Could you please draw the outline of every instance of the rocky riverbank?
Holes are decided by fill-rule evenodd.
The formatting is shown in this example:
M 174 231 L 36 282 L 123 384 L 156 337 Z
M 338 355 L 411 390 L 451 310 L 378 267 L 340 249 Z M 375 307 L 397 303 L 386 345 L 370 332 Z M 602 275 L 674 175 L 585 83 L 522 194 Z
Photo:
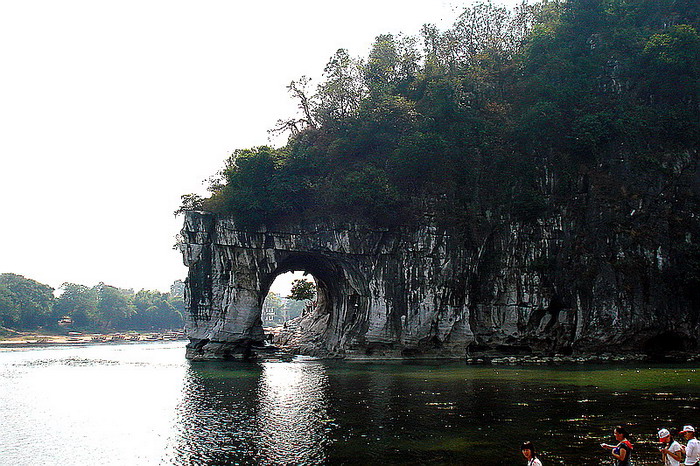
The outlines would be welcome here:
M 566 355 L 562 354 L 512 354 L 493 352 L 474 352 L 465 356 L 456 356 L 452 354 L 418 354 L 408 355 L 386 348 L 382 351 L 376 351 L 369 354 L 356 352 L 334 353 L 319 350 L 318 346 L 301 344 L 289 336 L 288 328 L 278 327 L 267 327 L 265 330 L 267 345 L 251 345 L 246 351 L 239 353 L 232 353 L 218 359 L 257 359 L 278 358 L 286 359 L 303 356 L 321 359 L 340 359 L 351 362 L 433 361 L 437 360 L 452 361 L 463 361 L 468 365 L 566 365 L 638 363 L 687 363 L 700 362 L 700 353 L 678 351 L 661 354 L 652 354 L 637 352 L 585 354 Z M 199 358 L 195 350 L 191 352 L 192 359 L 214 359 L 207 355 Z
M 679 353 L 675 354 L 667 354 L 662 358 L 652 356 L 645 354 L 634 353 L 630 354 L 612 354 L 590 355 L 567 356 L 563 355 L 545 356 L 532 355 L 524 356 L 473 357 L 466 358 L 467 364 L 517 365 L 538 364 L 550 365 L 567 364 L 598 364 L 632 362 L 689 362 L 700 361 L 700 354 Z
M 32 347 L 77 345 L 134 342 L 132 343 L 144 342 L 185 340 L 186 338 L 183 331 L 172 330 L 168 331 L 146 332 L 133 331 L 121 333 L 117 332 L 109 333 L 94 333 L 68 332 L 68 334 L 58 334 L 27 332 L 15 332 L 3 338 L 0 338 L 0 348 L 6 349 Z

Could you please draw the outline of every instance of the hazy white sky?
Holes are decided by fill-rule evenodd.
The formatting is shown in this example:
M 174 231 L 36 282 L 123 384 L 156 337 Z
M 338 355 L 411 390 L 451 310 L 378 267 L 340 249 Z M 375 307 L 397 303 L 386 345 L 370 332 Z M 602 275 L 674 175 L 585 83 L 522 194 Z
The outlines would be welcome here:
M 183 193 L 206 192 L 202 181 L 216 173 L 232 150 L 267 143 L 268 131 L 278 118 L 291 115 L 295 108 L 284 86 L 303 74 L 318 77 L 330 56 L 339 48 L 347 48 L 353 56 L 365 56 L 375 36 L 382 33 L 416 34 L 424 22 L 450 26 L 466 3 L 437 0 L 357 0 L 343 3 L 324 0 L 211 1 L 145 0 L 96 1 L 92 0 L 28 0 L 0 2 L 0 215 L 0 272 L 14 272 L 56 287 L 67 281 L 93 286 L 100 281 L 124 288 L 167 290 L 172 281 L 187 276 L 178 251 L 171 249 L 182 220 L 173 216 Z

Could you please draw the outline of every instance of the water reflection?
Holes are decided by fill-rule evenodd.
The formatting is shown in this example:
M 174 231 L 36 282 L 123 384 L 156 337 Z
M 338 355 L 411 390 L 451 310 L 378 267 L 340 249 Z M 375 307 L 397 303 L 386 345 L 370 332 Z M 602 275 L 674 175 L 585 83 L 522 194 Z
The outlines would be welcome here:
M 262 364 L 263 369 L 258 386 L 259 406 L 256 418 L 256 442 L 259 464 L 313 464 L 322 463 L 325 458 L 324 448 L 328 442 L 328 424 L 333 421 L 328 418 L 326 392 L 328 383 L 324 365 L 317 362 L 296 363 L 280 362 L 267 362 Z
M 327 433 L 333 425 L 327 414 L 327 378 L 324 366 L 319 361 L 304 362 L 264 362 L 259 364 L 214 362 L 193 364 L 187 372 L 183 387 L 182 403 L 178 408 L 178 430 L 174 446 L 167 455 L 168 462 L 175 464 L 320 464 L 326 459 L 325 448 L 329 441 Z
M 206 464 L 237 464 L 253 462 L 257 453 L 253 444 L 255 408 L 257 404 L 257 383 L 261 371 L 257 365 L 243 365 L 235 366 L 218 363 L 202 363 L 191 365 L 187 371 L 182 388 L 182 400 L 177 409 L 177 431 L 165 458 L 166 462 L 174 464 L 199 465 Z
M 164 464 L 187 465 L 248 464 L 464 464 L 469 465 L 522 464 L 518 444 L 526 439 L 536 441 L 547 465 L 596 465 L 610 458 L 597 444 L 610 441 L 611 426 L 627 423 L 635 438 L 635 464 L 658 464 L 655 433 L 660 426 L 673 429 L 694 421 L 700 410 L 700 374 L 692 367 L 581 366 L 577 367 L 492 367 L 457 364 L 366 364 L 298 359 L 291 362 L 229 363 L 191 363 L 184 361 L 182 344 L 147 344 L 0 352 L 0 464 Z

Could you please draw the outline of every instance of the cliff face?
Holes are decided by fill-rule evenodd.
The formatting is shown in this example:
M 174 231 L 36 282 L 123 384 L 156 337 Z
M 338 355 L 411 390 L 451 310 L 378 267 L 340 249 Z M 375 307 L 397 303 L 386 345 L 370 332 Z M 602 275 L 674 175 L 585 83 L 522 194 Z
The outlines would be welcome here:
M 593 241 L 577 223 L 560 215 L 535 223 L 496 223 L 468 236 L 454 234 L 426 220 L 423 226 L 379 229 L 343 224 L 290 225 L 275 231 L 238 229 L 232 221 L 201 212 L 188 212 L 184 221 L 182 251 L 189 273 L 186 287 L 188 350 L 189 358 L 223 358 L 243 355 L 264 338 L 260 317 L 262 303 L 275 277 L 290 270 L 304 270 L 318 279 L 319 295 L 315 308 L 290 324 L 281 338 L 299 352 L 324 356 L 402 357 L 429 356 L 463 357 L 482 353 L 582 353 L 640 351 L 658 352 L 695 349 L 698 336 L 696 310 L 692 300 L 678 296 L 665 274 L 670 260 L 666 245 L 658 243 L 646 248 L 625 243 L 617 232 L 595 233 Z

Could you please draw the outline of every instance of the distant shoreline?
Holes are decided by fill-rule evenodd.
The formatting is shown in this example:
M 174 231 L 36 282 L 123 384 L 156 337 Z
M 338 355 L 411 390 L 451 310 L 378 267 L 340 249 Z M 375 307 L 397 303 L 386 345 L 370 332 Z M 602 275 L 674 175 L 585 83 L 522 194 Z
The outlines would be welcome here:
M 49 335 L 33 333 L 25 333 L 0 339 L 0 349 L 27 348 L 34 348 L 54 346 L 80 346 L 88 344 L 140 343 L 163 341 L 182 341 L 187 339 L 183 331 L 152 331 L 148 332 L 140 331 L 131 331 L 129 332 L 95 333 L 85 333 L 73 332 L 68 335 Z

